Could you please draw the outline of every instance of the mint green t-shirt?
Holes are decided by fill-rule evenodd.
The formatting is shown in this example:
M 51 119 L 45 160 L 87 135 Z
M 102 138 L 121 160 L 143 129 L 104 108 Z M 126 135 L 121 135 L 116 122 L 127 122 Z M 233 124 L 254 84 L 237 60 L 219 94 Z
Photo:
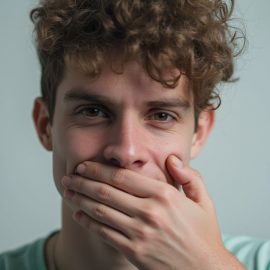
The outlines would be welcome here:
M 243 263 L 247 270 L 270 270 L 270 241 L 266 241 L 244 236 L 236 236 L 222 235 L 225 247 L 233 254 L 237 257 L 239 261 Z M 34 242 L 24 246 L 18 249 L 0 254 L 0 270 L 46 270 L 44 255 L 44 249 L 45 243 L 48 237 L 39 239 Z
M 44 255 L 44 248 L 47 238 L 41 238 L 43 239 L 39 239 L 32 243 L 23 246 L 15 250 L 10 251 L 0 254 L 0 270 L 46 270 L 47 268 L 46 267 Z

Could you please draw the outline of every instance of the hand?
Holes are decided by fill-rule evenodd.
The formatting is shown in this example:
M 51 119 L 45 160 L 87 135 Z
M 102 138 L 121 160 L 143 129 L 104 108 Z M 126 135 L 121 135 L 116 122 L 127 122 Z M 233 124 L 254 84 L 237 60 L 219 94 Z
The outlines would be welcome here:
M 167 169 L 176 182 L 182 185 L 184 194 L 169 184 L 141 175 L 133 171 L 113 167 L 93 162 L 87 161 L 77 167 L 77 174 L 70 177 L 64 177 L 62 182 L 66 189 L 64 193 L 66 198 L 78 207 L 80 211 L 75 212 L 73 216 L 76 221 L 88 230 L 96 231 L 104 241 L 121 252 L 136 266 L 140 269 L 158 269 L 162 270 L 169 269 L 243 269 L 239 263 L 226 251 L 223 245 L 216 217 L 214 206 L 210 198 L 199 174 L 190 168 L 174 164 L 172 155 L 167 161 Z

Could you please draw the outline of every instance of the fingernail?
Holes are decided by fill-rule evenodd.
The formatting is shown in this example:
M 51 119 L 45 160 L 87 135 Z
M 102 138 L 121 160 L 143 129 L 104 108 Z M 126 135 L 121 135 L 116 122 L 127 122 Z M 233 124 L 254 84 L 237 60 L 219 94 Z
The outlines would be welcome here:
M 183 164 L 181 160 L 175 156 L 171 156 L 171 160 L 174 166 L 178 168 L 183 168 Z
M 70 201 L 75 194 L 75 192 L 70 190 L 65 190 L 64 192 L 64 196 L 67 200 L 68 198 Z
M 70 177 L 66 176 L 64 176 L 62 180 L 62 185 L 66 187 L 70 186 L 71 182 L 72 181 Z
M 86 168 L 87 167 L 83 164 L 79 164 L 76 169 L 76 173 L 81 174 L 83 174 L 85 172 Z

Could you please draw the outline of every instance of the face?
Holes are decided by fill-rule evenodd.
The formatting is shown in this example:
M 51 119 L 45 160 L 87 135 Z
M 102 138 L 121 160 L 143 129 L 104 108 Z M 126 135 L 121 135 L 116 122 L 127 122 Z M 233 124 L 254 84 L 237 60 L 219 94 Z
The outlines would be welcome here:
M 134 61 L 125 65 L 124 73 L 119 75 L 115 73 L 108 68 L 104 68 L 102 73 L 96 80 L 81 72 L 73 64 L 67 64 L 64 77 L 57 90 L 55 110 L 52 127 L 48 122 L 46 130 L 47 134 L 50 138 L 51 149 L 53 153 L 54 178 L 59 192 L 62 193 L 62 188 L 60 182 L 63 176 L 73 173 L 76 166 L 83 161 L 89 160 L 133 170 L 157 180 L 167 182 L 174 186 L 174 182 L 167 173 L 165 164 L 167 157 L 171 154 L 178 156 L 186 165 L 196 155 L 201 145 L 198 138 L 198 134 L 194 132 L 194 118 L 193 99 L 188 80 L 183 74 L 177 87 L 173 89 L 164 88 L 161 84 L 152 80 L 138 63 Z

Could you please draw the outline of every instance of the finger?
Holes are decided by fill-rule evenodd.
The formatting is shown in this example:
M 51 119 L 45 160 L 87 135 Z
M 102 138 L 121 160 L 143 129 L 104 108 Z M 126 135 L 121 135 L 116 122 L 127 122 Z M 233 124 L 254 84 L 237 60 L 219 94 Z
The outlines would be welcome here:
M 145 198 L 153 196 L 159 192 L 162 187 L 160 182 L 156 180 L 142 175 L 130 170 L 121 168 L 114 167 L 99 163 L 87 161 L 85 161 L 77 167 L 76 171 L 79 175 L 105 183 L 111 185 L 127 192 L 133 195 L 140 197 Z
M 177 182 L 182 185 L 183 190 L 186 196 L 193 201 L 199 204 L 204 205 L 208 205 L 211 200 L 204 184 L 201 176 L 198 172 L 187 166 L 183 167 L 182 162 L 176 157 L 172 155 L 167 159 L 168 160 L 166 164 L 170 174 L 175 180 Z
M 122 253 L 129 255 L 130 254 L 133 247 L 132 242 L 124 235 L 118 231 L 113 229 L 109 226 L 103 225 L 96 221 L 92 219 L 87 215 L 81 211 L 80 211 L 73 213 L 73 219 L 77 222 L 83 227 L 88 230 L 94 231 L 107 243 Z
M 160 221 L 161 217 L 160 212 L 156 209 L 154 210 L 153 206 L 149 206 L 145 209 L 141 209 L 141 215 L 137 217 L 131 217 L 112 208 L 100 203 L 90 199 L 84 196 L 74 192 L 70 192 L 69 190 L 65 190 L 64 195 L 66 199 L 70 201 L 79 209 L 87 215 L 93 220 L 109 227 L 124 235 L 129 239 L 135 241 L 138 239 L 142 241 L 151 236 L 153 230 L 160 229 L 162 222 Z
M 141 199 L 107 184 L 82 177 L 80 176 L 73 175 L 70 177 L 66 177 L 66 176 L 62 179 L 62 183 L 64 187 L 70 190 L 75 191 L 85 196 L 107 205 L 124 213 L 130 216 L 135 216 L 138 208 L 139 210 L 141 206 Z
M 131 237 L 131 226 L 133 219 L 127 215 L 112 208 L 100 203 L 85 197 L 85 196 L 75 193 L 71 196 L 67 190 L 65 194 L 65 199 L 72 201 L 75 205 L 92 219 L 108 226 L 122 233 L 127 237 Z

